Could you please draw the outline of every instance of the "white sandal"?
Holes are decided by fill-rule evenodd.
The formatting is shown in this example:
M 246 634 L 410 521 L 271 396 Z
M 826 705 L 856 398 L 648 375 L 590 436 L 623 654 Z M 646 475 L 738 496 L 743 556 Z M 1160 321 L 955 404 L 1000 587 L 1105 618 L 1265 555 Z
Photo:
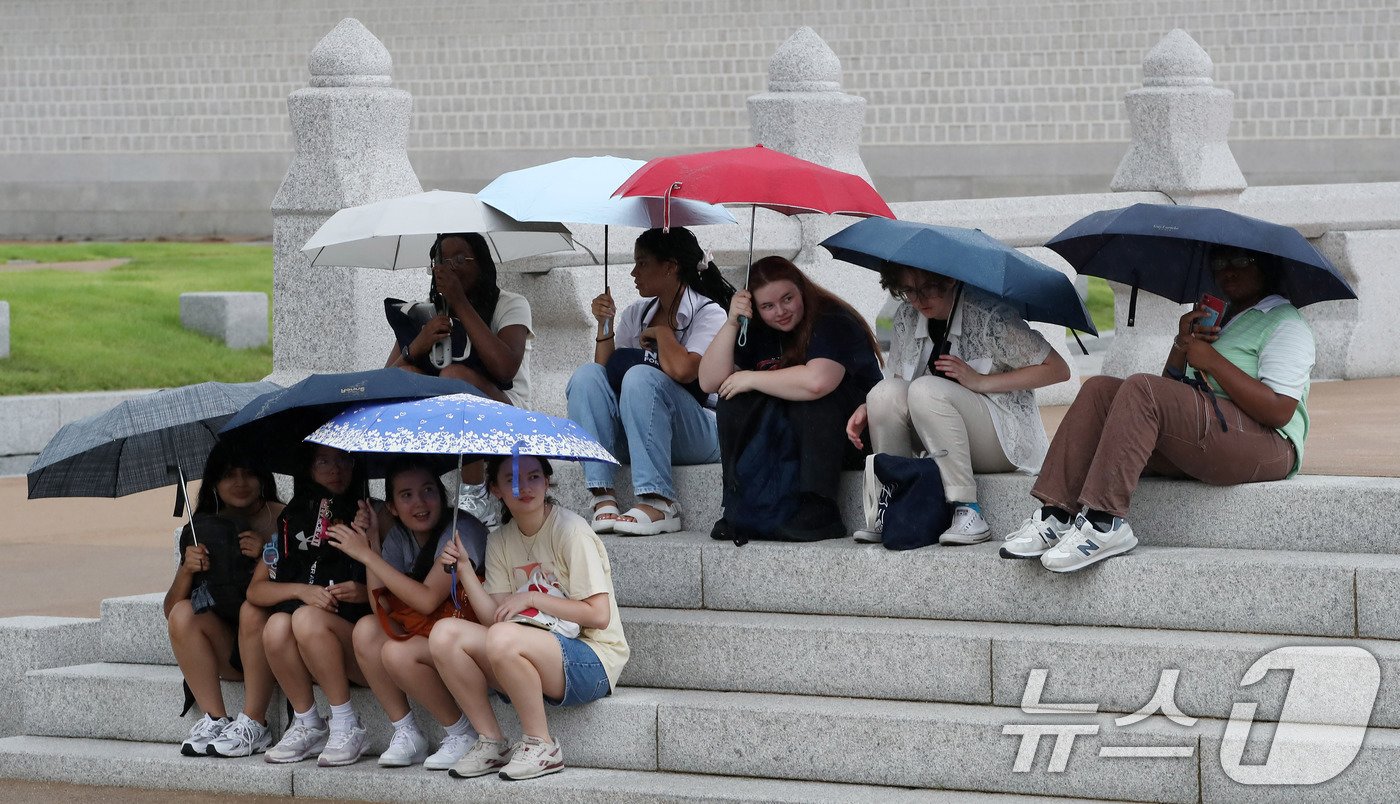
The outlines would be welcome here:
M 613 531 L 620 512 L 616 497 L 611 493 L 593 493 L 593 500 L 594 507 L 591 522 L 592 528 L 595 533 L 608 533 Z M 598 503 L 606 503 L 600 507 Z
M 658 497 L 644 498 L 641 502 L 659 511 L 662 516 L 654 521 L 649 514 L 637 507 L 630 508 L 623 516 L 632 517 L 635 521 L 630 522 L 620 519 L 615 520 L 614 529 L 617 534 L 631 536 L 646 536 L 677 532 L 682 529 L 681 508 L 678 501 L 667 502 Z

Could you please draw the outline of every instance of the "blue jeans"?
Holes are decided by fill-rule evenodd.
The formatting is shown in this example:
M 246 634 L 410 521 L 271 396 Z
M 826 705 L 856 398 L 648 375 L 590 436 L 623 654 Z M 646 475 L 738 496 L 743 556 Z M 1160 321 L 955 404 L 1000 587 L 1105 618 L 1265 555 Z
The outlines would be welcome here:
M 671 474 L 671 466 L 720 462 L 715 412 L 700 405 L 686 390 L 661 371 L 646 365 L 633 366 L 623 378 L 620 400 L 609 385 L 604 366 L 590 362 L 576 369 L 566 389 L 569 417 L 598 439 L 620 461 L 631 464 L 634 493 L 656 495 L 675 501 L 676 493 Z M 582 463 L 588 488 L 614 488 L 617 466 L 586 460 Z

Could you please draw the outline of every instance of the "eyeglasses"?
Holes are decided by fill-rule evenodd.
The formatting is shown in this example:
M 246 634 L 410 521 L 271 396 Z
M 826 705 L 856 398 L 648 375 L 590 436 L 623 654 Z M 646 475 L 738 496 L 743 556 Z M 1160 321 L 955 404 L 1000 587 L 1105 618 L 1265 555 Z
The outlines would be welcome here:
M 342 456 L 320 457 L 315 458 L 312 463 L 312 468 L 318 470 L 323 470 L 331 468 L 348 468 L 352 466 L 354 461 L 352 457 L 347 455 Z
M 461 255 L 448 259 L 436 259 L 434 265 L 443 265 L 453 269 L 459 269 L 464 267 L 469 263 L 476 263 L 475 257 L 470 255 Z
M 1210 264 L 1211 271 L 1217 271 L 1226 269 L 1226 267 L 1240 269 L 1255 265 L 1257 261 L 1255 257 L 1247 255 L 1239 255 L 1232 257 L 1221 257 L 1211 259 Z
M 892 295 L 901 302 L 912 303 L 919 299 L 927 299 L 948 294 L 956 284 L 956 280 L 949 278 L 930 280 L 916 287 L 901 287 L 892 289 Z

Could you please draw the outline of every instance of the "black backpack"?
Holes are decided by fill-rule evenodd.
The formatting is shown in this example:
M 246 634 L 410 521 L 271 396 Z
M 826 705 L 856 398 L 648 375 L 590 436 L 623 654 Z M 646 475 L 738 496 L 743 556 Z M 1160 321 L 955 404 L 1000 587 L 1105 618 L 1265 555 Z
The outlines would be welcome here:
M 209 559 L 209 569 L 194 575 L 192 588 L 196 590 L 203 584 L 212 598 L 212 606 L 205 610 L 196 605 L 196 611 L 209 610 L 226 622 L 232 624 L 237 622 L 257 560 L 243 555 L 240 550 L 238 534 L 248 527 L 241 521 L 214 514 L 195 514 L 192 518 L 194 534 L 199 544 L 206 548 Z M 182 531 L 179 543 L 179 559 L 183 560 L 185 549 L 196 541 L 191 538 L 191 525 L 187 524 Z
M 800 462 L 795 434 L 788 420 L 785 404 L 781 400 L 759 394 L 744 424 L 738 455 L 724 455 L 725 479 L 723 494 L 724 516 L 736 545 L 752 540 L 777 539 L 776 531 L 797 513 L 800 502 Z

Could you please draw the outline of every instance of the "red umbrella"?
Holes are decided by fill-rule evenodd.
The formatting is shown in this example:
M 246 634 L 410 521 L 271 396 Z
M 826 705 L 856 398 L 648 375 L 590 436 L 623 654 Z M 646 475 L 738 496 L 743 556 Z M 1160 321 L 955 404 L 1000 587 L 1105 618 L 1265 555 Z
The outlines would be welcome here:
M 618 196 L 679 197 L 715 204 L 743 204 L 768 208 L 787 215 L 817 213 L 894 218 L 893 212 L 870 184 L 862 178 L 757 145 L 752 147 L 652 159 L 631 176 L 613 195 Z M 754 223 L 751 217 L 749 266 L 752 262 Z

